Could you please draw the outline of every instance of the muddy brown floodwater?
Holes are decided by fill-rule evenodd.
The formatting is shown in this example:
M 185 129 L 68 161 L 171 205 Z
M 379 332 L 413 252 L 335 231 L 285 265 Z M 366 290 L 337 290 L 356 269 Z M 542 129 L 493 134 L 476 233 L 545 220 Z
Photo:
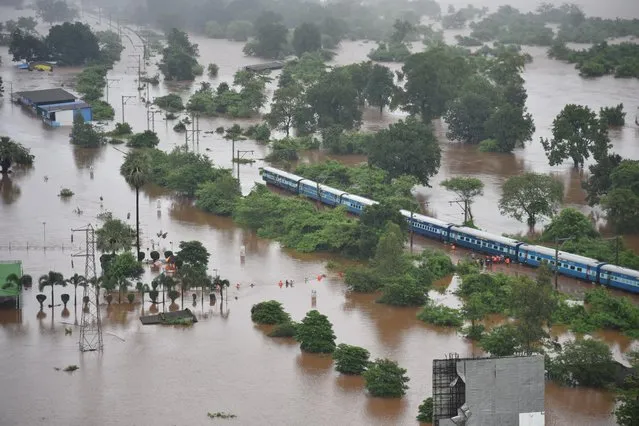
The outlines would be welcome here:
M 78 353 L 78 317 L 71 302 L 68 312 L 59 307 L 38 312 L 35 288 L 26 290 L 21 311 L 0 311 L 1 374 L 0 415 L 1 425 L 138 425 L 211 424 L 205 413 L 223 410 L 237 415 L 236 424 L 320 425 L 339 424 L 370 425 L 414 424 L 418 406 L 431 392 L 431 361 L 454 351 L 465 357 L 482 353 L 452 330 L 428 326 L 415 319 L 416 309 L 398 309 L 374 303 L 374 296 L 348 294 L 336 273 L 318 282 L 329 256 L 295 254 L 235 226 L 232 220 L 205 214 L 159 188 L 147 186 L 141 196 L 141 223 L 144 250 L 176 248 L 180 240 L 200 239 L 212 254 L 209 270 L 242 285 L 230 289 L 227 305 L 188 305 L 201 321 L 191 328 L 142 326 L 137 317 L 152 308 L 149 302 L 101 307 L 105 345 L 104 354 Z M 67 128 L 50 130 L 6 98 L 0 105 L 0 132 L 30 147 L 36 158 L 34 169 L 3 178 L 0 193 L 0 259 L 22 259 L 25 271 L 36 277 L 53 269 L 68 275 L 84 272 L 83 259 L 70 256 L 83 247 L 78 234 L 72 242 L 70 229 L 98 223 L 97 214 L 108 209 L 117 217 L 134 216 L 134 193 L 117 173 L 124 154 L 110 146 L 91 151 L 69 145 Z M 498 215 L 495 207 L 501 185 L 507 177 L 529 170 L 553 172 L 566 182 L 568 203 L 586 211 L 577 175 L 568 165 L 550 169 L 537 138 L 548 135 L 552 119 L 567 102 L 585 103 L 594 108 L 623 102 L 633 118 L 637 80 L 580 79 L 572 66 L 545 59 L 543 49 L 529 48 L 535 60 L 525 70 L 528 104 L 537 126 L 535 141 L 511 155 L 482 154 L 471 148 L 442 140 L 442 166 L 431 187 L 418 191 L 429 203 L 429 210 L 440 219 L 459 221 L 461 214 L 447 203 L 452 197 L 436 184 L 451 175 L 464 174 L 480 177 L 486 184 L 485 195 L 473 206 L 477 224 L 492 232 L 524 232 L 524 225 Z M 278 299 L 297 321 L 314 306 L 332 320 L 338 341 L 366 347 L 374 357 L 390 357 L 408 369 L 410 389 L 402 400 L 383 400 L 366 396 L 361 379 L 337 375 L 329 358 L 301 353 L 296 343 L 266 337 L 264 328 L 251 324 L 249 311 L 254 302 Z M 607 392 L 588 389 L 565 389 L 548 382 L 546 389 L 548 425 L 613 425 L 614 396 Z M 11 64 L 6 46 L 1 48 L 1 72 L 7 92 L 64 86 L 72 88 L 79 69 L 56 69 L 52 74 L 17 71 Z M 220 64 L 220 76 L 210 82 L 231 81 L 233 74 L 244 65 L 261 61 L 242 56 L 242 44 L 193 36 L 200 47 L 201 62 Z M 122 95 L 136 95 L 136 48 L 127 40 L 122 59 L 108 75 L 119 80 L 108 92 L 119 121 Z M 231 167 L 231 146 L 217 135 L 203 132 L 199 144 L 190 147 L 210 156 L 217 165 Z M 268 149 L 252 141 L 242 141 L 238 148 L 255 151 L 256 164 L 241 166 L 240 177 L 244 194 L 259 180 L 258 170 Z M 613 134 L 615 150 L 627 157 L 637 158 L 637 129 L 630 125 Z M 373 44 L 345 41 L 333 63 L 344 64 L 363 60 Z M 139 132 L 147 128 L 144 102 L 139 98 L 125 105 L 126 120 Z M 380 129 L 402 117 L 403 113 L 368 110 L 364 115 L 366 129 Z M 172 132 L 173 123 L 157 118 L 155 126 L 165 150 L 184 143 L 183 135 Z M 598 336 L 608 343 L 619 360 L 635 343 L 614 332 Z M 203 78 L 190 85 L 158 86 L 149 90 L 152 98 L 176 89 L 187 95 Z M 578 297 L 588 285 L 562 278 L 561 289 Z M 218 118 L 199 121 L 204 132 L 232 122 Z M 69 201 L 61 201 L 56 194 L 65 186 L 76 192 Z M 76 363 L 81 369 L 70 375 L 53 369 Z M 280 279 L 295 279 L 296 287 L 281 289 L 275 285 Z M 452 294 L 432 294 L 435 299 L 455 305 Z M 4 20 L 27 14 L 0 8 Z M 416 249 L 437 244 L 417 238 Z M 62 292 L 73 293 L 73 288 L 55 288 L 57 303 Z M 365 160 L 361 157 L 339 158 L 351 164 Z M 313 153 L 305 161 L 319 161 L 325 156 Z M 531 273 L 529 269 L 512 267 L 510 272 Z M 317 306 L 312 305 L 311 290 L 317 290 Z M 552 331 L 565 339 L 571 335 L 560 329 Z M 155 59 L 147 66 L 149 74 L 155 74 Z M 240 261 L 240 246 L 246 246 L 246 259 Z M 70 337 L 63 332 L 68 325 L 74 330 Z M 153 274 L 148 270 L 143 280 L 149 282 Z M 168 233 L 165 240 L 156 236 L 160 231 Z M 446 130 L 439 124 L 437 130 L 442 136 Z

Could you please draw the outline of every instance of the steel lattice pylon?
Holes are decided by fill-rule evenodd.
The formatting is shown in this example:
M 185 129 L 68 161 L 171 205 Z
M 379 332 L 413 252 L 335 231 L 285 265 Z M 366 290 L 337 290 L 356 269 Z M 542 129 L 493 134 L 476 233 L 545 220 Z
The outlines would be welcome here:
M 84 253 L 73 254 L 72 257 L 85 257 L 85 277 L 88 282 L 84 287 L 83 302 L 79 343 L 79 348 L 81 352 L 92 351 L 103 351 L 103 340 L 98 299 L 99 293 L 99 288 L 97 280 L 95 257 L 95 230 L 90 223 L 87 227 L 80 229 L 72 229 L 73 232 L 85 232 L 86 244 Z

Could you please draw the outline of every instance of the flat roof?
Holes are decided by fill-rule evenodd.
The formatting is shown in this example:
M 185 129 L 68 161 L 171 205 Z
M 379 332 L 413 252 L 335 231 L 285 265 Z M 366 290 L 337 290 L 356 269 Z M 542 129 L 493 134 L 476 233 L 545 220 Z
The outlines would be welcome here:
M 273 62 L 263 63 L 244 66 L 245 70 L 254 71 L 276 70 L 279 69 L 283 68 L 285 66 L 285 62 L 281 61 L 275 61 Z
M 29 100 L 34 104 L 43 103 L 62 102 L 71 100 L 72 101 L 76 99 L 76 96 L 60 88 L 56 88 L 54 89 L 47 89 L 31 91 L 26 91 L 16 92 L 15 94 Z
M 90 106 L 87 102 L 81 101 L 77 101 L 64 103 L 51 104 L 38 106 L 38 108 L 48 112 L 55 111 L 75 110 L 85 108 L 89 108 Z

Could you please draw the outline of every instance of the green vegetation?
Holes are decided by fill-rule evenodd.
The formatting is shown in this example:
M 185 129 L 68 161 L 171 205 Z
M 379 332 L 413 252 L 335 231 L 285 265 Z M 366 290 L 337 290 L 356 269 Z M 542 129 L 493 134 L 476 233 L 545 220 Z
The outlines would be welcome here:
M 406 375 L 407 370 L 400 367 L 397 362 L 387 359 L 377 359 L 370 364 L 368 368 L 363 374 L 365 381 L 367 390 L 371 396 L 389 398 L 398 398 L 403 396 L 408 388 L 407 382 L 410 380 Z
M 73 125 L 70 137 L 70 142 L 75 145 L 90 148 L 98 147 L 104 144 L 104 139 L 102 135 L 96 131 L 93 125 L 85 122 L 83 116 L 80 114 L 74 114 Z
M 591 47 L 585 50 L 574 50 L 567 47 L 562 42 L 558 42 L 549 49 L 548 55 L 552 58 L 573 63 L 581 76 L 586 77 L 599 77 L 605 75 L 613 75 L 618 78 L 639 78 L 639 45 L 632 42 L 627 42 L 616 44 L 609 44 L 606 42 L 602 42 Z
M 335 367 L 338 372 L 349 375 L 360 375 L 365 372 L 369 363 L 369 359 L 370 355 L 369 351 L 361 347 L 344 344 L 339 344 L 332 355 L 336 363 Z
M 240 88 L 239 91 L 222 82 L 214 92 L 208 83 L 203 83 L 200 89 L 195 92 L 190 98 L 186 106 L 187 111 L 198 113 L 207 116 L 228 115 L 232 117 L 250 117 L 258 112 L 265 102 L 266 96 L 264 92 L 266 84 L 269 80 L 267 77 L 246 71 L 238 71 L 235 75 L 233 85 Z
M 304 22 L 294 29 L 291 43 L 293 50 L 298 57 L 302 57 L 304 53 L 319 51 L 322 47 L 321 32 L 318 26 L 313 23 Z
M 74 192 L 67 188 L 63 188 L 60 190 L 59 197 L 64 198 L 69 198 L 73 196 L 74 194 Z
M 639 367 L 639 353 L 635 351 L 629 353 L 630 365 L 635 369 L 633 373 L 626 377 L 622 388 L 618 390 L 617 400 L 618 404 L 614 413 L 617 421 L 620 426 L 632 426 L 636 421 L 639 415 L 639 378 L 637 374 L 637 367 Z
M 432 423 L 433 419 L 433 401 L 432 397 L 427 397 L 420 405 L 418 409 L 418 413 L 417 420 L 420 422 L 428 423 Z
M 283 18 L 280 14 L 269 11 L 266 11 L 259 15 L 253 24 L 255 38 L 247 43 L 244 47 L 243 51 L 246 55 L 272 59 L 284 58 L 291 50 L 287 38 L 288 30 L 286 26 L 281 23 Z
M 0 174 L 7 175 L 13 166 L 24 167 L 29 167 L 33 165 L 34 156 L 30 154 L 30 150 L 19 143 L 14 141 L 9 136 L 0 136 Z
M 417 179 L 406 175 L 393 179 L 389 177 L 388 173 L 381 169 L 364 165 L 353 167 L 349 167 L 333 160 L 329 160 L 323 163 L 304 164 L 297 167 L 294 173 L 301 176 L 344 191 L 375 200 L 384 200 L 389 204 L 393 204 L 419 212 L 419 207 L 416 203 L 411 192 L 412 188 L 417 184 Z
M 574 386 L 604 387 L 614 382 L 616 369 L 613 360 L 611 351 L 606 343 L 591 339 L 574 340 L 565 344 L 560 352 L 556 357 L 547 359 L 546 366 L 550 378 L 564 385 Z
M 272 331 L 268 335 L 269 337 L 282 338 L 294 338 L 297 332 L 298 323 L 289 320 L 281 323 L 276 324 Z
M 230 170 L 214 168 L 211 162 L 206 156 L 187 151 L 183 148 L 179 147 L 168 153 L 155 149 L 148 150 L 150 161 L 150 170 L 149 181 L 163 187 L 171 189 L 182 195 L 194 197 L 200 185 L 209 182 L 214 181 L 222 176 L 230 174 Z
M 267 123 L 262 123 L 260 124 L 252 125 L 247 128 L 242 134 L 249 139 L 257 140 L 255 141 L 266 143 L 269 141 L 271 134 L 270 128 L 268 127 Z
M 113 107 L 105 101 L 101 100 L 95 100 L 90 103 L 92 111 L 92 115 L 93 121 L 102 121 L 111 120 L 115 117 L 115 112 Z
M 142 132 L 134 134 L 130 137 L 127 143 L 127 146 L 133 148 L 155 148 L 160 142 L 158 137 L 156 133 L 150 130 L 146 130 Z
M 213 63 L 210 63 L 207 67 L 207 73 L 209 77 L 214 78 L 218 76 L 219 68 L 219 66 Z
M 571 104 L 565 106 L 553 122 L 552 139 L 540 139 L 551 166 L 560 164 L 566 159 L 571 158 L 575 169 L 582 168 L 585 160 L 589 158 L 591 154 L 597 155 L 596 150 L 609 146 L 609 140 L 606 129 L 595 113 L 587 107 Z
M 622 230 L 625 232 L 639 230 L 639 188 L 637 185 L 639 178 L 639 161 L 629 160 L 623 160 L 617 167 L 613 169 L 609 176 L 610 186 L 606 194 L 601 200 L 601 204 L 606 212 L 608 220 L 612 223 L 617 230 Z
M 382 42 L 378 43 L 378 47 L 370 52 L 368 56 L 371 60 L 383 62 L 403 62 L 411 53 L 406 43 L 411 34 L 416 32 L 417 28 L 410 22 L 397 19 L 394 23 L 393 26 L 394 31 L 390 36 L 387 43 Z
M 625 118 L 626 114 L 623 110 L 623 102 L 614 107 L 604 107 L 600 109 L 599 115 L 600 119 L 603 123 L 609 127 L 623 127 L 625 124 Z
M 129 225 L 118 219 L 109 218 L 105 221 L 101 227 L 96 230 L 96 241 L 97 249 L 105 253 L 114 253 L 120 251 L 128 251 L 132 247 L 135 236 L 135 232 Z
M 463 324 L 463 319 L 459 310 L 440 305 L 436 305 L 431 301 L 424 306 L 421 311 L 417 314 L 417 318 L 427 323 L 440 326 L 459 327 Z
M 115 127 L 112 131 L 107 133 L 110 136 L 127 136 L 132 134 L 133 132 L 132 128 L 129 123 L 124 122 L 126 123 L 117 123 L 116 122 Z
M 471 223 L 473 222 L 473 217 L 471 207 L 474 198 L 483 194 L 483 189 L 484 185 L 482 181 L 476 178 L 464 177 L 454 177 L 441 182 L 441 185 L 445 187 L 448 190 L 455 193 L 460 200 L 464 203 L 464 224 Z
M 160 71 L 163 73 L 166 80 L 189 81 L 193 80 L 198 73 L 198 69 L 199 65 L 196 58 L 199 54 L 197 44 L 191 44 L 188 36 L 186 32 L 181 31 L 176 28 L 172 28 L 166 35 L 167 41 L 167 47 L 163 49 L 162 56 L 162 60 L 159 65 Z
M 558 210 L 559 205 L 563 198 L 563 184 L 551 176 L 531 172 L 509 178 L 502 187 L 502 195 L 499 202 L 500 213 L 511 216 L 520 221 L 525 218 L 529 227 L 533 229 L 537 221 L 540 216 L 546 216 L 551 217 Z
M 220 176 L 213 181 L 202 183 L 198 188 L 195 194 L 196 198 L 196 206 L 202 210 L 223 216 L 230 216 L 233 212 L 235 206 L 242 194 L 240 188 L 239 181 L 229 173 Z
M 170 94 L 154 98 L 154 104 L 163 109 L 170 112 L 180 112 L 185 108 L 182 99 L 179 95 L 175 94 Z
M 519 337 L 516 328 L 511 324 L 506 324 L 494 328 L 483 335 L 479 343 L 482 349 L 494 356 L 510 356 L 519 351 Z
M 495 40 L 505 44 L 548 46 L 552 44 L 554 36 L 552 29 L 547 27 L 544 20 L 537 15 L 531 13 L 523 14 L 519 11 L 511 6 L 500 6 L 497 11 L 487 16 L 481 21 L 469 24 L 472 29 L 471 37 L 484 42 Z
M 251 308 L 251 317 L 252 321 L 261 324 L 278 324 L 288 322 L 290 322 L 290 315 L 284 311 L 281 303 L 274 300 L 263 302 L 261 302 L 255 305 Z
M 335 336 L 333 332 L 332 325 L 326 316 L 321 314 L 316 310 L 310 310 L 300 324 L 296 327 L 296 340 L 300 342 L 300 347 L 302 351 L 313 353 L 333 353 L 336 348 L 335 341 Z

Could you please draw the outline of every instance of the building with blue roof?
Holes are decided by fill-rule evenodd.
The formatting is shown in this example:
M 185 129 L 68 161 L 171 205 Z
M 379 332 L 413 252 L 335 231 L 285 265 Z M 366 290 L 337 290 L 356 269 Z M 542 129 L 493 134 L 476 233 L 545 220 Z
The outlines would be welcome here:
M 58 88 L 56 89 L 45 89 L 41 90 L 16 92 L 13 94 L 14 100 L 29 110 L 42 119 L 44 123 L 52 127 L 71 126 L 76 115 L 81 115 L 86 123 L 93 120 L 91 106 L 76 96 L 62 89 Z

